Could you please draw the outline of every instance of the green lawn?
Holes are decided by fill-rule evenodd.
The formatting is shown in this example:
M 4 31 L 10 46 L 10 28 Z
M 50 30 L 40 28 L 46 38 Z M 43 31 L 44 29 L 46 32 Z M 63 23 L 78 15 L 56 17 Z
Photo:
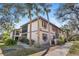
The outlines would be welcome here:
M 0 43 L 0 47 L 3 52 L 4 55 L 9 56 L 26 56 L 37 52 L 41 50 L 38 49 L 29 49 L 31 48 L 26 49 L 20 46 L 15 45 L 13 46 L 6 46 L 1 40 Z M 6 50 L 4 49 L 9 49 L 10 48 L 14 50 Z M 17 50 L 17 48 L 18 48 L 18 49 Z
M 8 56 L 25 56 L 38 52 L 38 50 L 26 49 L 19 49 L 21 50 L 17 50 L 9 52 L 4 55 Z
M 75 56 L 79 56 L 79 41 L 74 41 L 72 47 L 70 49 L 68 54 L 66 55 Z
M 5 46 L 2 40 L 0 40 L 0 48 L 4 46 Z

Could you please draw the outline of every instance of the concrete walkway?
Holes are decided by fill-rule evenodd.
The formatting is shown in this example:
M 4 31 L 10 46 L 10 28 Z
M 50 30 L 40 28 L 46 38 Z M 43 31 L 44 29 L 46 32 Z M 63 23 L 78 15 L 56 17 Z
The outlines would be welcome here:
M 71 42 L 69 42 L 64 45 L 60 46 L 57 48 L 53 50 L 52 48 L 54 47 L 51 47 L 47 54 L 44 56 L 66 56 L 69 51 L 69 50 L 73 43 Z
M 42 56 L 47 50 L 46 48 L 45 50 L 35 53 L 31 55 L 28 56 Z M 52 50 L 56 49 L 58 46 L 54 46 L 56 47 L 52 47 Z

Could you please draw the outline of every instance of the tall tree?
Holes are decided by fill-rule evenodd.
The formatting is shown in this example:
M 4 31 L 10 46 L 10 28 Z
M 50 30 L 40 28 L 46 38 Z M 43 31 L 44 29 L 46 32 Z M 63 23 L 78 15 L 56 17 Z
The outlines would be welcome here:
M 50 35 L 50 23 L 49 25 L 50 21 L 49 16 L 49 12 L 51 12 L 51 8 L 49 8 L 53 5 L 49 4 L 41 4 L 41 6 L 42 6 L 45 13 L 47 17 L 48 23 L 48 38 L 50 46 L 51 46 L 51 42 Z
M 31 43 L 32 39 L 32 16 L 33 16 L 32 12 L 33 8 L 33 4 L 31 3 L 24 3 L 22 4 L 16 4 L 17 12 L 18 13 L 22 14 L 23 16 L 27 15 L 30 20 L 30 28 L 29 39 L 30 37 L 29 41 L 29 45 L 32 46 L 32 41 Z
M 58 19 L 62 19 L 60 20 L 64 21 L 71 20 L 69 21 L 74 22 L 73 24 L 75 25 L 76 29 L 78 29 L 79 32 L 79 4 L 71 3 L 66 3 L 64 4 L 60 4 L 60 5 L 56 13 Z M 75 22 L 74 21 L 75 19 Z
M 3 6 L 1 7 L 0 8 L 0 24 L 1 30 L 2 28 L 5 32 L 5 30 L 9 32 L 9 33 L 13 30 L 14 24 L 15 23 L 17 23 L 15 21 L 20 17 L 15 17 L 14 13 L 13 15 L 14 11 L 12 11 L 13 7 L 14 4 L 0 4 L 0 6 Z
M 62 28 L 63 32 L 64 31 L 66 35 L 65 40 L 68 41 L 69 36 L 70 38 L 70 33 L 69 35 L 71 28 L 70 30 L 69 25 L 66 25 L 62 26 Z
M 40 6 L 38 4 L 34 4 L 35 13 L 37 17 L 38 21 L 38 46 L 40 46 L 40 41 L 39 43 L 40 36 L 39 38 L 40 34 L 39 23 L 39 15 L 40 9 L 38 7 Z
M 17 23 L 18 22 L 20 18 L 19 19 L 20 16 L 17 12 L 16 14 L 14 9 L 15 9 L 14 5 L 16 4 L 10 4 L 6 3 L 4 4 L 3 2 L 1 5 L 0 3 L 1 8 L 0 6 L 0 27 L 2 31 L 1 33 L 4 34 L 6 32 L 7 33 L 9 34 L 5 34 L 9 37 L 7 38 L 11 38 L 11 34 L 10 36 L 11 33 L 14 29 L 15 23 Z M 6 35 L 3 35 L 3 37 L 4 36 Z
M 39 25 L 40 14 L 44 12 L 40 9 L 42 8 L 41 5 L 42 4 L 37 3 L 39 4 L 35 3 L 37 4 L 34 4 L 34 8 L 35 12 L 34 12 L 37 17 L 38 21 L 38 46 L 40 46 L 40 41 L 39 43 L 40 35 L 40 27 L 39 29 L 40 23 Z

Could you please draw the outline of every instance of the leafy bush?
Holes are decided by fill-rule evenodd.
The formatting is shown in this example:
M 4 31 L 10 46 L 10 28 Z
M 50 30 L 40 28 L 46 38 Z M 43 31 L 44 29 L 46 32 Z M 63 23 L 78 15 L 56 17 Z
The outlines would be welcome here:
M 61 36 L 58 41 L 58 44 L 61 45 L 65 43 L 65 39 L 64 41 L 65 38 L 62 36 Z
M 75 41 L 79 41 L 79 36 L 75 36 L 71 39 L 74 41 L 77 40 Z
M 77 36 L 76 39 L 77 40 L 79 41 L 79 36 Z
M 9 39 L 4 41 L 5 45 L 15 45 L 16 43 L 16 41 L 12 39 Z
M 26 38 L 19 40 L 24 43 L 29 44 L 29 39 L 24 39 Z M 31 44 L 34 44 L 34 40 L 30 41 L 33 43 Z
M 79 41 L 79 36 L 73 36 L 70 38 L 69 39 L 68 41 Z
M 2 37 L 3 41 L 4 41 L 9 39 L 10 37 L 9 33 L 8 32 L 4 32 L 3 35 L 3 39 Z

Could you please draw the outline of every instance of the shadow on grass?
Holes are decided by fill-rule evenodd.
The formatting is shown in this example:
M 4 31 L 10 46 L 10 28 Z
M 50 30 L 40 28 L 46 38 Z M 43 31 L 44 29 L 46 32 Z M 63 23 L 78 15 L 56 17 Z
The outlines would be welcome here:
M 66 55 L 69 56 L 79 56 L 79 41 L 74 41 L 73 44 L 70 49 L 68 54 Z
M 41 56 L 43 56 L 48 52 L 49 48 L 36 48 L 38 49 L 30 48 L 25 48 L 21 46 L 16 46 L 18 45 L 14 46 L 5 46 L 1 47 L 2 53 L 4 56 L 26 56 L 39 52 L 45 50 L 43 49 L 47 49 L 47 51 Z
M 0 44 L 0 48 L 2 52 L 3 55 L 6 56 L 26 56 L 39 52 L 44 50 L 47 49 L 41 56 L 45 56 L 43 55 L 47 54 L 48 50 L 49 52 L 50 46 L 49 45 L 47 46 L 46 44 L 46 47 L 44 46 L 40 48 L 24 48 L 24 47 L 20 45 L 8 46 L 3 45 L 5 44 Z
M 1 48 L 2 52 L 3 55 L 6 56 L 25 56 L 38 52 L 40 50 L 36 50 L 28 48 L 26 49 L 20 46 L 9 46 L 11 47 L 6 46 L 8 47 L 3 47 Z

